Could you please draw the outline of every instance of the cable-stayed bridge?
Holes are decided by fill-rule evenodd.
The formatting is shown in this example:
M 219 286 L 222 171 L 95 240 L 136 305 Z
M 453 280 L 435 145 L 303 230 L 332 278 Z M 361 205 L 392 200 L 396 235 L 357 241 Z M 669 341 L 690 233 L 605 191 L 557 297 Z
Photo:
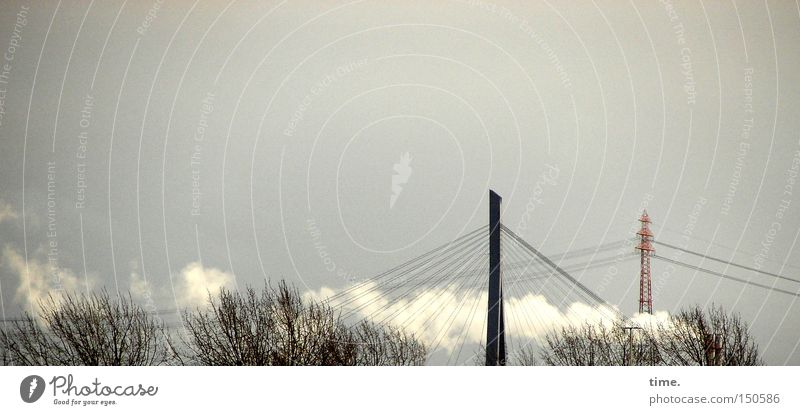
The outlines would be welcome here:
M 355 323 L 364 319 L 401 328 L 423 339 L 433 353 L 449 364 L 470 364 L 483 359 L 484 347 L 487 364 L 504 364 L 510 355 L 540 346 L 544 335 L 561 326 L 626 319 L 616 304 L 610 304 L 594 289 L 598 281 L 583 281 L 577 277 L 585 271 L 624 263 L 641 257 L 641 252 L 635 252 L 639 238 L 629 238 L 564 252 L 546 255 L 501 222 L 499 196 L 490 191 L 490 223 L 466 233 L 419 256 L 337 292 L 324 300 L 340 312 L 345 321 Z M 760 269 L 769 259 L 754 267 L 733 260 L 736 253 L 753 257 L 752 253 L 736 251 L 727 258 L 720 254 L 710 255 L 711 249 L 732 251 L 730 247 L 706 241 L 706 253 L 689 249 L 685 237 L 682 245 L 650 237 L 649 242 L 660 251 L 647 251 L 648 257 L 691 271 L 690 276 L 702 275 L 716 282 L 755 288 L 747 293 L 753 301 L 772 301 L 782 296 L 796 300 L 800 295 L 800 280 L 796 276 L 800 268 L 783 263 L 777 273 Z M 173 318 L 166 324 L 169 329 L 181 328 L 180 309 L 168 308 L 149 313 Z M 692 282 L 676 274 L 677 282 L 687 290 Z M 23 321 L 21 317 L 8 316 L 0 322 Z M 631 288 L 636 279 L 630 275 Z M 709 302 L 717 295 L 710 292 Z
M 605 321 L 624 321 L 628 317 L 571 274 L 639 258 L 641 254 L 634 251 L 637 240 L 632 238 L 547 256 L 500 222 L 500 197 L 490 191 L 490 223 L 390 269 L 338 292 L 327 299 L 330 305 L 340 310 L 343 317 L 352 322 L 365 319 L 402 328 L 425 340 L 432 352 L 446 356 L 446 364 L 470 364 L 476 361 L 476 352 L 485 353 L 485 364 L 504 365 L 508 355 L 537 347 L 545 334 L 560 326 Z M 646 252 L 648 256 L 706 275 L 763 289 L 766 294 L 770 292 L 799 297 L 800 280 L 711 256 L 651 238 L 652 244 L 700 259 L 700 264 L 693 264 L 681 255 L 669 257 Z M 716 271 L 705 265 L 706 261 L 725 265 L 726 272 Z M 745 272 L 740 276 L 730 275 L 728 268 Z

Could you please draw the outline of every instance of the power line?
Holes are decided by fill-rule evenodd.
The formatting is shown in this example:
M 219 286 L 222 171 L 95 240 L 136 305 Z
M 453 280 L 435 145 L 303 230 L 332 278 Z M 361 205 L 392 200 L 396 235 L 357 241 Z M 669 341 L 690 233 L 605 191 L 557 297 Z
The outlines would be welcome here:
M 726 249 L 736 253 L 751 256 L 757 255 L 750 252 L 735 248 L 729 246 L 718 242 L 713 242 L 709 240 L 698 237 L 694 235 L 690 238 L 693 240 L 704 242 L 709 245 L 718 247 Z M 765 262 L 768 262 L 797 270 L 800 270 L 800 267 L 787 263 L 779 263 L 778 261 L 767 259 L 765 257 Z M 684 237 L 687 236 L 682 232 L 673 230 L 665 228 L 662 228 L 662 232 L 663 231 Z
M 723 264 L 737 267 L 751 271 L 797 283 L 800 283 L 800 280 L 769 272 L 758 269 L 718 258 L 683 248 L 663 242 L 654 240 L 654 242 L 660 245 L 696 256 L 718 262 Z
M 707 269 L 701 267 L 688 264 L 658 255 L 653 255 L 653 257 L 688 268 L 727 279 L 773 291 L 778 292 L 797 297 L 800 297 L 800 292 L 794 292 L 754 282 Z

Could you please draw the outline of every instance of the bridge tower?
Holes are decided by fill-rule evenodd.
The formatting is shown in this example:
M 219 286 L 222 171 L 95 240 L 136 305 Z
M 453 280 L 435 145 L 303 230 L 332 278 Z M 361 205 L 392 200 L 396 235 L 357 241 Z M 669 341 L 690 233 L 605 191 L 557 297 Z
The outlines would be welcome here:
M 504 366 L 506 362 L 506 348 L 504 326 L 503 293 L 503 288 L 501 270 L 501 214 L 500 210 L 502 198 L 490 189 L 489 194 L 489 279 L 487 321 L 486 360 L 486 366 Z
M 640 253 L 640 286 L 639 313 L 647 313 L 652 314 L 652 293 L 651 289 L 652 281 L 651 274 L 650 259 L 655 250 L 651 243 L 653 235 L 649 228 L 651 222 L 646 210 L 644 210 L 639 220 L 641 223 L 641 227 L 637 234 L 640 238 L 639 243 L 636 248 Z

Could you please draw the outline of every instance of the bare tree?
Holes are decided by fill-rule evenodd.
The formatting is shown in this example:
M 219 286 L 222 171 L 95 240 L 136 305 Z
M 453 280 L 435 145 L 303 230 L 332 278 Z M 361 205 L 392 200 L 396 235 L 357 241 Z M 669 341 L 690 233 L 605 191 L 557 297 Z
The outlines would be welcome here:
M 223 289 L 216 297 L 210 295 L 207 307 L 184 311 L 183 318 L 186 333 L 185 354 L 188 361 L 204 365 L 407 365 L 425 363 L 426 347 L 415 338 L 398 329 L 379 326 L 369 322 L 362 322 L 353 327 L 348 327 L 328 305 L 314 300 L 303 300 L 299 292 L 282 281 L 277 288 L 266 287 L 259 293 L 249 287 L 243 295 Z
M 747 327 L 738 314 L 728 314 L 720 307 L 712 306 L 706 313 L 698 305 L 671 316 L 669 321 L 650 327 L 627 326 L 620 321 L 608 326 L 586 324 L 576 327 L 565 327 L 547 335 L 540 356 L 545 364 L 552 365 L 756 365 L 764 364 L 758 353 L 758 348 Z
M 535 348 L 530 344 L 520 348 L 519 350 L 512 354 L 512 358 L 510 359 L 511 365 L 520 366 L 535 366 L 539 364 L 539 360 L 537 356 Z
M 13 364 L 10 353 L 6 346 L 6 341 L 2 339 L 6 336 L 5 332 L 0 331 L 0 366 L 8 366 Z
M 721 307 L 713 306 L 705 313 L 698 305 L 672 316 L 669 325 L 659 325 L 658 330 L 659 343 L 665 365 L 715 365 L 746 366 L 761 365 L 764 361 L 760 358 L 757 344 L 750 334 L 747 325 L 738 314 L 727 314 Z
M 276 288 L 266 287 L 260 293 L 251 288 L 243 294 L 223 290 L 216 296 L 209 296 L 208 307 L 183 311 L 184 338 L 178 343 L 167 332 L 160 320 L 149 314 L 128 297 L 113 299 L 105 292 L 83 296 L 66 295 L 59 299 L 51 297 L 41 303 L 38 315 L 25 313 L 21 319 L 6 323 L 0 330 L 0 365 L 151 365 L 174 364 L 231 365 L 415 365 L 424 363 L 427 356 L 426 346 L 411 335 L 397 328 L 363 321 L 351 327 L 343 323 L 335 312 L 324 303 L 303 299 L 297 290 L 282 282 Z
M 540 361 L 537 357 L 537 349 L 533 343 L 529 343 L 513 350 L 507 350 L 505 365 L 512 366 L 535 366 L 540 364 Z M 475 352 L 472 358 L 473 365 L 482 366 L 486 364 L 486 347 L 482 342 Z
M 595 325 L 587 323 L 577 327 L 573 326 L 564 327 L 558 330 L 554 330 L 545 336 L 545 344 L 540 353 L 541 360 L 548 365 L 603 366 L 636 365 L 653 365 L 659 362 L 657 345 L 651 332 L 623 325 L 620 321 L 610 325 Z
M 420 365 L 425 362 L 427 355 L 427 350 L 424 344 L 416 339 L 414 335 L 390 326 L 381 326 L 369 321 L 363 321 L 352 329 L 354 339 L 356 343 L 356 364 L 372 366 L 389 365 Z
M 39 304 L 39 313 L 35 316 L 27 312 L 19 319 L 0 329 L 0 347 L 6 364 L 25 365 L 157 365 L 174 363 L 175 356 L 163 325 L 128 297 L 112 299 L 106 291 L 89 295 L 77 296 L 66 294 L 58 300 L 51 296 Z

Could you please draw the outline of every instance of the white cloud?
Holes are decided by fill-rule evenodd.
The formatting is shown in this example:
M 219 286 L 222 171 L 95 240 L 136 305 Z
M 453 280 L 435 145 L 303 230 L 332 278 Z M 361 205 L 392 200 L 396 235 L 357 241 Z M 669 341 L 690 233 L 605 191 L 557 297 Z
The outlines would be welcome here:
M 670 314 L 666 311 L 657 311 L 653 314 L 643 313 L 638 313 L 632 316 L 629 321 L 632 325 L 643 328 L 655 328 L 661 325 L 669 327 L 672 323 Z
M 414 298 L 402 299 L 392 302 L 373 284 L 369 282 L 331 302 L 332 306 L 347 304 L 343 312 L 356 309 L 359 318 L 367 317 L 400 327 L 418 336 L 432 348 L 437 345 L 451 351 L 463 343 L 466 332 L 466 342 L 483 343 L 485 334 L 484 328 L 485 320 L 482 316 L 486 313 L 488 298 L 485 292 L 464 296 L 463 292 L 450 289 L 429 289 Z M 505 302 L 505 324 L 507 335 L 518 341 L 541 341 L 547 333 L 560 327 L 589 323 L 610 325 L 617 310 L 608 306 L 596 306 L 575 302 L 561 308 L 549 302 L 543 295 L 528 294 L 522 297 L 506 297 Z M 338 292 L 324 286 L 320 291 L 306 293 L 307 297 L 321 299 L 329 297 Z
M 234 286 L 234 276 L 227 272 L 214 268 L 207 268 L 198 262 L 193 262 L 186 265 L 181 271 L 177 289 L 178 303 L 182 306 L 196 306 L 206 304 L 209 293 L 213 296 L 219 293 L 220 289 L 224 287 L 231 288 Z
M 77 277 L 74 272 L 66 268 L 53 266 L 49 263 L 43 263 L 31 258 L 26 262 L 24 257 L 11 247 L 5 247 L 2 256 L 2 263 L 10 269 L 17 277 L 18 283 L 15 295 L 15 300 L 27 309 L 36 310 L 40 301 L 45 300 L 51 295 L 57 302 L 65 292 L 74 293 L 82 292 L 93 286 L 93 281 Z
M 6 221 L 15 220 L 19 217 L 17 213 L 10 204 L 7 203 L 0 199 L 0 224 Z
M 129 279 L 129 290 L 131 297 L 137 300 L 142 300 L 146 297 L 151 295 L 150 285 L 139 272 L 135 269 L 131 269 Z
M 129 261 L 129 285 L 128 289 L 130 294 L 133 299 L 147 307 L 154 307 L 153 291 L 151 282 L 144 277 L 139 271 L 138 261 Z

